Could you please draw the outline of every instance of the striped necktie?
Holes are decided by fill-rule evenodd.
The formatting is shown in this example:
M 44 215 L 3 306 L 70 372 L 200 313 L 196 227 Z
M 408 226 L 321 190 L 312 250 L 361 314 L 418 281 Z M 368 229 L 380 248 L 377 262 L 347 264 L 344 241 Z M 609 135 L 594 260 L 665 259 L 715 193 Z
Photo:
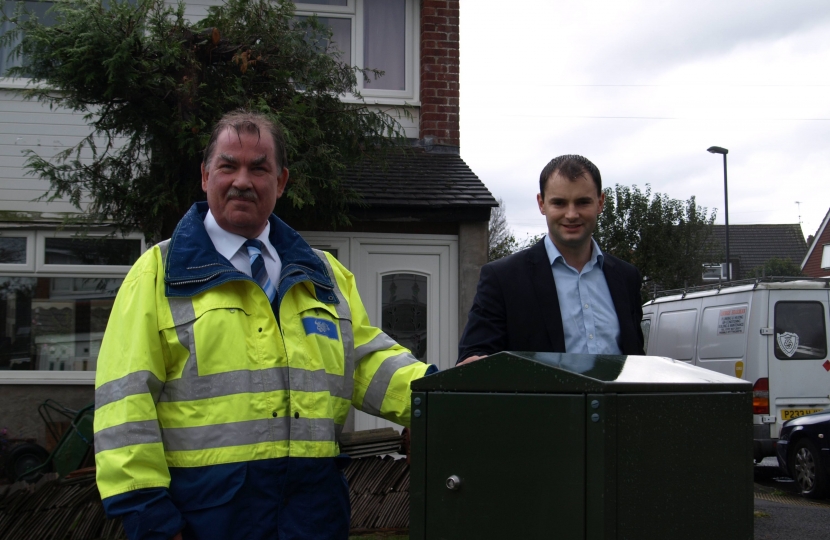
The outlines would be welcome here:
M 269 302 L 273 302 L 276 294 L 276 289 L 270 279 L 266 270 L 262 253 L 263 243 L 256 239 L 250 239 L 245 242 L 250 260 L 252 278 L 262 287 L 268 297 Z

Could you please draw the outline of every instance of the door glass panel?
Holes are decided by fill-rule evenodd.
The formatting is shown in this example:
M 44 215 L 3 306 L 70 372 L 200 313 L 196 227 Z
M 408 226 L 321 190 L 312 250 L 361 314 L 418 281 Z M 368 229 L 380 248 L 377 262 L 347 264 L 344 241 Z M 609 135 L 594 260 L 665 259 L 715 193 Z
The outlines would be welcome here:
M 405 76 L 406 0 L 364 0 L 364 68 L 383 70 L 385 74 L 377 79 L 370 75 L 370 81 L 363 84 L 365 89 L 405 90 Z
M 409 349 L 419 360 L 427 361 L 427 314 L 428 282 L 425 276 L 408 273 L 389 274 L 382 277 L 381 327 L 384 332 L 403 346 Z
M 58 278 L 0 277 L 0 362 L 0 370 L 90 371 L 95 369 L 102 339 L 117 291 L 123 280 L 119 278 L 94 278 L 74 277 Z
M 27 237 L 2 237 L 0 240 L 0 263 L 5 264 L 26 264 L 26 259 Z
M 826 331 L 823 303 L 817 302 L 776 302 L 775 307 L 775 318 L 774 325 L 775 343 L 774 348 L 776 358 L 783 360 L 814 359 L 823 359 L 827 354 Z

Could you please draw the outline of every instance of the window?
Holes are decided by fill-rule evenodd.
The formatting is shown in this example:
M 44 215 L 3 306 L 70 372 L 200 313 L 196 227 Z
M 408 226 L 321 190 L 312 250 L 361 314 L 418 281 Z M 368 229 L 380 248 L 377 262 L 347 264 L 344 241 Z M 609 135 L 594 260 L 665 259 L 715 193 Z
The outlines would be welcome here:
M 377 79 L 370 75 L 370 82 L 364 82 L 361 76 L 358 80 L 358 88 L 366 97 L 416 98 L 416 34 L 415 27 L 417 23 L 416 2 L 411 0 L 318 0 L 312 1 L 296 2 L 297 16 L 300 20 L 316 13 L 319 20 L 333 31 L 332 42 L 342 53 L 341 59 L 357 67 L 381 70 L 385 73 Z
M 51 13 L 47 13 L 54 4 L 53 2 L 27 1 L 22 2 L 7 0 L 3 1 L 4 13 L 12 15 L 21 3 L 25 10 L 35 15 L 39 21 L 48 26 L 52 25 L 55 21 L 54 17 Z M 0 77 L 5 76 L 9 68 L 22 65 L 23 59 L 19 57 L 10 59 L 9 54 L 14 47 L 20 42 L 20 35 L 14 43 L 7 46 L 0 46 Z M 0 23 L 0 36 L 13 28 L 12 23 Z
M 98 236 L 79 236 L 64 232 L 38 232 L 37 237 L 37 258 L 35 267 L 37 271 L 64 272 L 76 274 L 81 272 L 94 274 L 118 272 L 126 274 L 144 250 L 143 238 L 139 235 L 133 235 L 126 238 L 118 238 Z
M 131 266 L 137 259 L 141 252 L 141 241 L 137 239 L 83 238 L 45 238 L 45 242 L 44 265 L 106 265 Z
M 702 277 L 703 281 L 714 281 L 727 280 L 728 278 L 726 267 L 726 263 L 716 264 L 708 263 L 710 264 L 703 264 L 703 272 Z M 730 265 L 730 271 L 731 269 L 731 263 Z
M 0 231 L 0 271 L 8 270 L 12 272 L 21 271 L 30 271 L 34 270 L 34 232 L 8 231 Z
M 123 238 L 75 236 L 68 232 L 0 230 L 0 371 L 50 371 L 78 372 L 95 370 L 101 342 L 116 295 L 125 275 L 144 249 L 144 242 L 139 234 Z
M 411 351 L 415 357 L 426 362 L 427 342 L 427 278 L 421 275 L 408 273 L 397 273 L 382 276 L 381 328 L 384 332 L 397 342 Z
M 830 269 L 830 244 L 828 244 L 823 246 L 821 261 L 821 269 Z
M 101 342 L 117 291 L 123 279 L 119 278 L 75 277 L 42 278 L 38 277 L 0 277 L 0 320 L 4 321 L 0 329 L 0 370 L 90 371 L 95 369 Z
M 823 359 L 827 356 L 826 330 L 824 308 L 822 302 L 776 302 L 774 313 L 774 345 L 775 357 L 782 360 Z

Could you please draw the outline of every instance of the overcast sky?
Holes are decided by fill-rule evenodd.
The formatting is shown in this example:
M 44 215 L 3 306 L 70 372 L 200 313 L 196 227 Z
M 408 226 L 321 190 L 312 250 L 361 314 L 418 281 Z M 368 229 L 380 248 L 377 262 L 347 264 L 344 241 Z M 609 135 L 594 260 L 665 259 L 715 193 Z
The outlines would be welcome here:
M 529 1 L 461 0 L 461 156 L 497 198 L 504 199 L 509 224 L 519 238 L 547 230 L 535 202 L 540 171 L 553 156 L 569 153 L 583 154 L 599 166 L 605 186 L 651 184 L 653 190 L 681 200 L 695 195 L 700 206 L 718 210 L 716 223 L 724 223 L 723 158 L 705 150 L 714 145 L 727 148 L 730 224 L 798 223 L 800 213 L 804 236 L 813 235 L 830 207 L 830 5 L 827 0 L 723 0 Z

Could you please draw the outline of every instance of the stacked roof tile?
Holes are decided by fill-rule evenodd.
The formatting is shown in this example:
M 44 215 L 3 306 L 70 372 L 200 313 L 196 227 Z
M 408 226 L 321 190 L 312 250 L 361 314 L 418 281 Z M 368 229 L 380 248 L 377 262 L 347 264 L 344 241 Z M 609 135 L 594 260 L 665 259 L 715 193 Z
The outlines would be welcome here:
M 0 489 L 0 538 L 7 540 L 118 540 L 126 538 L 120 519 L 106 519 L 95 479 L 94 468 L 76 472 L 74 477 L 58 480 L 55 474 L 48 475 L 35 485 L 28 485 L 22 482 Z M 395 459 L 388 455 L 383 457 L 373 456 L 352 460 L 343 472 L 349 482 L 352 511 L 351 527 L 353 531 L 364 531 L 381 529 L 406 530 L 409 524 L 409 466 L 404 458 Z
M 416 148 L 394 155 L 383 163 L 370 163 L 351 168 L 344 173 L 344 182 L 361 195 L 373 209 L 380 206 L 435 207 L 451 208 L 456 207 L 483 207 L 488 209 L 499 204 L 482 182 L 457 153 L 429 153 Z

